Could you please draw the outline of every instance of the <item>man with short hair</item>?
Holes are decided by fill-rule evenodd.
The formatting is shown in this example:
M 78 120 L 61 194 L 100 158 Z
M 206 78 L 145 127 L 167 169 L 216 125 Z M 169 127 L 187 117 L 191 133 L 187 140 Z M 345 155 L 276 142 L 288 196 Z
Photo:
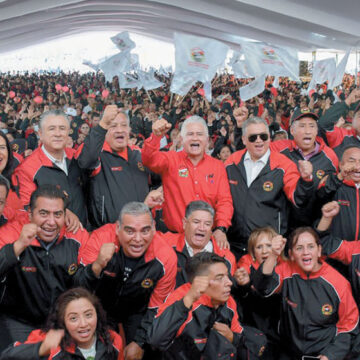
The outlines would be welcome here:
M 15 220 L 9 222 L 0 228 L 0 275 L 1 281 L 4 286 L 2 300 L 0 306 L 0 345 L 3 349 L 12 342 L 25 340 L 29 332 L 42 326 L 56 298 L 64 291 L 73 286 L 74 278 L 78 268 L 78 251 L 81 245 L 87 241 L 88 235 L 85 230 L 80 230 L 75 234 L 65 230 L 66 199 L 64 193 L 54 185 L 41 185 L 31 196 L 29 207 L 29 221 L 26 223 Z
M 227 170 L 234 207 L 234 214 L 231 227 L 228 234 L 231 248 L 237 259 L 247 252 L 247 242 L 252 230 L 259 227 L 272 226 L 281 236 L 288 231 L 288 218 L 287 199 L 297 206 L 304 206 L 311 196 L 313 190 L 312 171 L 312 165 L 309 161 L 303 160 L 298 161 L 299 171 L 294 163 L 284 155 L 270 150 L 270 135 L 268 125 L 264 119 L 257 117 L 252 117 L 244 121 L 242 131 L 243 135 L 242 139 L 246 148 L 232 154 L 226 162 Z
M 86 227 L 87 219 L 87 214 L 83 190 L 83 174 L 78 165 L 75 155 L 75 150 L 66 147 L 70 128 L 67 115 L 58 110 L 44 112 L 40 119 L 39 128 L 39 133 L 42 146 L 37 149 L 20 164 L 15 170 L 14 175 L 18 182 L 21 201 L 25 207 L 29 206 L 30 196 L 40 185 L 47 184 L 57 185 L 68 199 L 69 203 L 69 208 L 66 213 L 66 225 L 69 231 L 77 231 L 82 224 Z
M 360 202 L 360 146 L 350 145 L 344 149 L 340 163 L 340 172 L 337 174 L 331 174 L 326 177 L 320 186 L 318 192 L 318 196 L 324 203 L 332 201 L 338 201 L 341 209 L 339 215 L 334 218 L 331 227 L 331 231 L 333 235 L 342 239 L 350 241 L 356 240 L 360 240 L 360 216 L 359 212 Z
M 239 322 L 235 301 L 230 295 L 232 283 L 228 276 L 227 264 L 225 259 L 213 253 L 201 252 L 191 258 L 187 266 L 187 276 L 190 282 L 183 285 L 175 290 L 160 307 L 149 332 L 149 343 L 164 352 L 164 359 L 228 359 L 237 358 L 237 351 L 241 346 L 243 334 L 243 329 Z
M 188 204 L 185 211 L 185 216 L 183 219 L 183 230 L 180 234 L 167 232 L 164 236 L 166 240 L 174 249 L 177 255 L 178 260 L 177 265 L 178 270 L 176 280 L 176 288 L 188 282 L 188 280 L 185 269 L 187 261 L 196 254 L 202 252 L 208 252 L 217 254 L 225 259 L 230 274 L 233 275 L 236 268 L 235 256 L 227 249 L 220 249 L 212 234 L 213 222 L 214 224 L 215 211 L 209 204 L 204 201 L 199 200 L 197 201 L 193 201 Z
M 143 162 L 149 169 L 162 176 L 164 196 L 163 214 L 165 224 L 171 232 L 182 232 L 182 220 L 187 204 L 194 200 L 202 200 L 208 202 L 215 210 L 216 214 L 214 223 L 215 227 L 214 236 L 221 248 L 228 246 L 226 235 L 227 230 L 231 223 L 233 208 L 231 196 L 225 170 L 223 164 L 205 153 L 208 142 L 208 129 L 204 120 L 198 116 L 191 116 L 182 124 L 181 134 L 183 150 L 178 152 L 174 151 L 163 152 L 159 150 L 161 138 L 170 130 L 171 124 L 164 119 L 157 120 L 152 127 L 153 133 L 144 143 L 142 155 Z
M 115 105 L 108 105 L 105 109 L 99 125 L 94 128 L 86 138 L 84 144 L 78 151 L 78 162 L 80 167 L 90 171 L 88 208 L 89 212 L 89 220 L 93 227 L 97 228 L 108 223 L 114 223 L 117 219 L 118 215 L 125 204 L 131 201 L 148 201 L 150 173 L 143 165 L 141 159 L 141 152 L 138 147 L 129 144 L 130 127 L 128 115 Z
M 95 290 L 103 305 L 113 326 L 122 323 L 124 329 L 127 345 L 125 349 L 125 360 L 131 360 L 142 359 L 146 345 L 146 332 L 158 308 L 173 289 L 175 285 L 177 259 L 173 249 L 160 236 L 156 234 L 154 221 L 147 205 L 139 202 L 131 202 L 122 207 L 118 221 L 114 224 L 108 224 L 94 231 L 91 236 L 87 245 L 83 250 L 81 256 L 82 263 L 87 266 L 78 281 L 80 285 Z

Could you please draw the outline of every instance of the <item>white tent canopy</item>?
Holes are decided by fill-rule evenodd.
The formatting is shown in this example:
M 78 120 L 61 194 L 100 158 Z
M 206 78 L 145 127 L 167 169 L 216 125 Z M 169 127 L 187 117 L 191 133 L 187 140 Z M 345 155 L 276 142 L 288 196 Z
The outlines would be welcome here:
M 225 42 L 236 50 L 239 41 L 245 38 L 294 47 L 300 51 L 311 51 L 321 48 L 342 50 L 360 45 L 360 23 L 358 19 L 360 12 L 360 0 L 202 0 L 89 0 L 85 1 L 73 0 L 0 0 L 0 53 L 14 50 L 69 35 L 92 31 L 106 30 L 127 31 L 168 41 L 172 41 L 174 31 L 209 37 Z

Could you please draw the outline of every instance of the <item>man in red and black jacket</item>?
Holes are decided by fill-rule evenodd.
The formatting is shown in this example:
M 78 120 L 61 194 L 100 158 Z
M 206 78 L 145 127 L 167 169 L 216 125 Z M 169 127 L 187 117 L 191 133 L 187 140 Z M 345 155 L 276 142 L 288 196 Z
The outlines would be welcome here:
M 327 176 L 321 183 L 317 193 L 318 198 L 324 203 L 332 201 L 336 201 L 340 204 L 341 210 L 338 216 L 335 217 L 331 225 L 331 233 L 335 236 L 345 240 L 351 241 L 360 239 L 360 152 L 360 147 L 352 145 L 349 147 L 345 148 L 340 162 L 340 171 L 338 174 L 334 173 Z
M 186 271 L 186 264 L 189 259 L 198 253 L 203 252 L 208 252 L 217 254 L 225 259 L 230 274 L 233 276 L 236 268 L 235 258 L 229 249 L 220 249 L 216 241 L 212 236 L 212 230 L 215 214 L 214 209 L 206 202 L 200 200 L 198 201 L 193 201 L 188 204 L 185 211 L 185 216 L 183 220 L 183 232 L 179 233 L 169 233 L 164 234 L 164 237 L 169 244 L 174 248 L 177 256 L 177 267 L 176 288 L 188 282 Z
M 236 152 L 230 156 L 226 163 L 226 167 L 234 206 L 234 214 L 228 236 L 232 251 L 238 259 L 247 251 L 247 242 L 252 230 L 259 227 L 270 226 L 283 236 L 288 230 L 288 211 L 287 200 L 291 201 L 295 206 L 304 206 L 311 197 L 313 192 L 312 165 L 309 161 L 299 160 L 299 171 L 293 162 L 284 155 L 270 150 L 270 134 L 266 121 L 260 118 L 253 117 L 246 120 L 243 125 L 243 139 L 246 149 Z
M 80 226 L 80 222 L 86 227 L 87 219 L 87 214 L 83 190 L 84 182 L 83 173 L 79 167 L 75 155 L 75 150 L 66 147 L 68 136 L 70 129 L 69 121 L 66 114 L 58 110 L 45 112 L 41 117 L 39 134 L 42 146 L 37 149 L 20 164 L 16 169 L 13 175 L 15 180 L 14 185 L 18 183 L 20 198 L 26 208 L 29 204 L 31 193 L 39 186 L 45 184 L 53 184 L 59 187 L 68 199 L 69 205 L 66 215 L 66 224 L 69 231 L 76 231 Z
M 149 171 L 143 166 L 141 158 L 141 152 L 139 148 L 128 144 L 130 132 L 130 128 L 128 116 L 115 105 L 108 105 L 105 110 L 98 126 L 94 127 L 86 138 L 83 145 L 79 149 L 77 155 L 80 168 L 88 170 L 90 175 L 88 207 L 89 213 L 89 219 L 92 225 L 96 228 L 106 224 L 115 222 L 123 206 L 130 201 L 144 201 L 149 191 Z
M 230 295 L 232 283 L 228 276 L 227 264 L 225 259 L 213 253 L 202 252 L 192 257 L 187 266 L 187 276 L 190 282 L 185 284 L 178 288 L 167 298 L 165 303 L 161 305 L 148 334 L 149 343 L 163 352 L 163 359 L 177 359 L 181 360 L 190 359 L 198 360 L 203 359 L 236 359 L 244 340 L 243 328 L 240 324 L 235 301 Z M 260 353 L 265 349 L 259 349 Z
M 144 348 L 146 344 L 146 333 L 159 307 L 175 286 L 177 262 L 176 256 L 173 250 L 162 237 L 156 234 L 154 221 L 148 208 L 144 203 L 132 202 L 125 205 L 122 209 L 117 223 L 105 225 L 93 232 L 86 247 L 81 251 L 81 261 L 86 266 L 77 279 L 79 285 L 84 286 L 95 291 L 114 326 L 121 322 L 124 329 L 127 345 L 125 349 L 125 359 L 130 360 L 142 359 L 144 352 Z
M 316 190 L 322 178 L 327 175 L 336 172 L 338 168 L 338 159 L 335 153 L 331 148 L 327 146 L 322 138 L 318 136 L 318 123 L 317 125 L 318 116 L 307 108 L 297 108 L 292 115 L 291 122 L 290 132 L 293 137 L 293 140 L 281 140 L 275 141 L 270 144 L 271 151 L 278 151 L 286 156 L 297 165 L 299 160 L 306 160 L 312 163 L 313 169 L 312 175 L 314 184 L 313 195 L 305 207 L 297 207 L 292 204 L 289 218 L 289 225 L 292 229 L 299 226 L 312 225 L 315 219 L 319 218 L 321 214 L 321 205 L 316 197 Z
M 74 277 L 78 269 L 78 256 L 79 248 L 86 243 L 89 234 L 84 230 L 79 230 L 76 234 L 66 231 L 65 225 L 66 199 L 62 191 L 53 185 L 42 185 L 31 195 L 30 204 L 29 220 L 24 224 L 24 219 L 17 219 L 9 222 L 0 228 L 0 276 L 3 288 L 0 306 L 0 344 L 2 348 L 17 340 L 24 342 L 29 332 L 41 326 L 46 318 L 51 307 L 59 295 L 74 285 Z

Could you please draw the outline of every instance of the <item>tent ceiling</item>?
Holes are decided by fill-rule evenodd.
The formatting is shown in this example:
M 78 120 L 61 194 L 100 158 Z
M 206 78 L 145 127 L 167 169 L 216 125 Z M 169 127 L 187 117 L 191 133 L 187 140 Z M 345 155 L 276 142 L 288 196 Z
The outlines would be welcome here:
M 360 45 L 360 23 L 358 19 L 360 12 L 360 0 L 352 0 L 211 0 L 89 0 L 85 1 L 73 0 L 0 0 L 0 53 L 9 51 L 69 35 L 92 31 L 127 31 L 172 42 L 173 31 L 184 32 L 201 36 L 211 37 L 225 42 L 237 49 L 239 39 L 246 38 L 294 47 L 301 51 L 309 51 L 321 48 L 345 50 L 349 47 Z

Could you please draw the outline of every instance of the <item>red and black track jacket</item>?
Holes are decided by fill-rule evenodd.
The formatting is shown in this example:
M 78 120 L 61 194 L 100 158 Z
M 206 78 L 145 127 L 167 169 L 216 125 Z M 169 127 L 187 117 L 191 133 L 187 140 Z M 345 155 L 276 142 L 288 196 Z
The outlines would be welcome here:
M 93 226 L 98 227 L 108 223 L 114 223 L 117 219 L 122 208 L 127 203 L 133 201 L 144 201 L 149 191 L 149 173 L 142 164 L 140 149 L 134 146 L 128 146 L 124 151 L 119 153 L 112 150 L 107 142 L 105 142 L 105 136 L 107 131 L 99 125 L 91 130 L 90 134 L 86 138 L 83 145 L 79 148 L 77 153 L 79 166 L 83 169 L 90 170 L 89 193 L 88 203 L 89 219 Z
M 24 206 L 28 206 L 30 201 L 30 197 L 32 193 L 39 186 L 45 184 L 51 184 L 59 186 L 69 200 L 69 204 L 68 208 L 77 215 L 85 227 L 87 220 L 87 215 L 83 190 L 83 174 L 78 166 L 77 161 L 74 156 L 75 150 L 69 148 L 65 148 L 66 159 L 68 171 L 68 176 L 51 161 L 39 147 L 16 168 L 13 177 L 18 179 L 20 197 Z
M 303 355 L 317 356 L 321 354 L 327 356 L 329 360 L 342 360 L 350 350 L 352 336 L 355 332 L 358 324 L 359 316 L 358 310 L 352 295 L 349 282 L 339 273 L 329 265 L 324 262 L 319 270 L 309 275 L 304 273 L 295 263 L 288 261 L 276 267 L 272 275 L 264 275 L 260 266 L 253 278 L 253 284 L 258 291 L 266 297 L 276 292 L 281 293 L 282 301 L 280 328 L 280 336 L 284 347 L 294 359 L 299 358 Z
M 163 235 L 167 243 L 171 245 L 175 251 L 177 256 L 177 269 L 176 284 L 176 288 L 188 282 L 187 275 L 185 269 L 186 263 L 190 256 L 189 255 L 186 247 L 185 240 L 185 234 L 183 233 L 177 234 L 169 232 Z M 217 243 L 212 236 L 210 240 L 213 245 L 213 252 L 218 255 L 225 258 L 229 272 L 233 276 L 236 268 L 235 256 L 227 249 L 220 249 Z
M 226 168 L 230 185 L 234 208 L 234 213 L 231 227 L 228 233 L 228 239 L 235 251 L 238 250 L 247 249 L 248 238 L 253 230 L 260 227 L 271 226 L 281 234 L 285 234 L 288 229 L 288 216 L 287 199 L 291 201 L 296 207 L 305 206 L 312 194 L 313 188 L 313 181 L 305 181 L 301 178 L 299 173 L 295 164 L 284 155 L 271 150 L 268 162 L 256 178 L 248 188 L 247 183 L 247 179 L 244 164 L 244 156 L 247 150 L 246 149 L 233 153 L 226 162 Z
M 0 308 L 3 313 L 36 327 L 41 326 L 45 320 L 53 303 L 62 292 L 72 287 L 74 283 L 74 277 L 78 269 L 78 253 L 81 246 L 85 245 L 88 239 L 88 233 L 84 230 L 80 230 L 75 234 L 66 232 L 64 227 L 60 233 L 57 242 L 47 250 L 34 238 L 31 244 L 20 254 L 19 259 L 15 256 L 13 244 L 19 237 L 24 223 L 13 221 L 0 228 L 0 277 L 4 282 L 4 291 L 1 299 Z
M 177 360 L 201 359 L 205 358 L 210 360 L 215 359 L 236 359 L 237 348 L 240 344 L 243 330 L 239 322 L 235 301 L 230 297 L 226 303 L 216 308 L 214 308 L 208 295 L 204 294 L 194 303 L 190 310 L 184 305 L 183 298 L 191 288 L 191 284 L 187 283 L 178 288 L 167 298 L 165 303 L 161 305 L 150 329 L 148 342 L 152 345 L 161 350 L 166 352 L 167 358 Z M 234 334 L 233 344 L 212 328 L 215 322 L 227 324 Z
M 327 232 L 320 237 L 322 246 L 322 253 L 330 258 L 340 261 L 345 264 L 349 266 L 350 281 L 351 283 L 355 300 L 360 309 L 360 241 L 348 241 L 342 240 L 338 237 L 333 236 L 330 232 Z
M 335 236 L 349 241 L 360 240 L 360 189 L 357 189 L 355 183 L 350 180 L 339 180 L 336 174 L 330 174 L 324 183 L 320 184 L 317 195 L 321 200 L 324 203 L 332 201 L 337 201 L 340 205 L 340 212 L 333 220 L 331 226 L 331 233 Z
M 316 218 L 320 217 L 321 211 L 320 211 L 322 204 L 317 203 L 316 190 L 322 178 L 331 173 L 337 172 L 338 168 L 338 159 L 334 151 L 329 147 L 325 143 L 321 137 L 317 137 L 316 142 L 320 145 L 319 152 L 311 157 L 309 160 L 312 164 L 313 168 L 313 174 L 314 190 L 313 195 L 305 207 L 299 207 L 293 206 L 291 207 L 290 220 L 291 226 L 295 228 L 299 226 L 311 226 Z M 279 140 L 271 143 L 269 148 L 273 151 L 277 151 L 288 157 L 291 160 L 297 165 L 299 160 L 304 160 L 294 140 Z
M 64 350 L 58 347 L 50 351 L 50 355 L 45 357 L 39 357 L 39 350 L 42 342 L 45 338 L 46 334 L 40 330 L 35 330 L 30 333 L 27 340 L 23 343 L 16 342 L 3 351 L 1 355 L 1 359 L 6 360 L 37 360 L 41 359 L 52 360 L 60 360 L 64 359 L 71 360 L 85 360 L 79 349 L 74 345 L 69 347 Z M 123 344 L 120 335 L 109 329 L 110 340 L 111 339 L 114 351 L 114 354 L 109 354 L 103 341 L 99 338 L 97 338 L 96 349 L 96 355 L 94 360 L 124 360 L 123 351 Z
M 142 152 L 142 159 L 144 164 L 152 171 L 161 175 L 165 201 L 163 205 L 163 211 L 164 221 L 169 230 L 180 233 L 183 229 L 182 224 L 182 219 L 184 215 L 186 206 L 192 201 L 197 200 L 202 200 L 208 202 L 215 210 L 216 215 L 214 220 L 215 226 L 223 226 L 227 228 L 230 226 L 233 213 L 233 205 L 225 170 L 222 162 L 206 154 L 198 164 L 194 166 L 184 150 L 179 152 L 173 151 L 164 152 L 159 150 L 161 137 L 152 134 L 149 138 L 145 140 Z
M 81 261 L 87 267 L 78 280 L 80 285 L 95 290 L 109 316 L 117 322 L 126 321 L 129 316 L 136 314 L 144 314 L 143 319 L 139 318 L 136 334 L 134 340 L 140 345 L 145 343 L 146 331 L 159 307 L 175 286 L 177 263 L 176 255 L 173 250 L 159 235 L 155 235 L 145 253 L 130 274 L 129 278 L 124 283 L 123 278 L 125 262 L 123 253 L 116 235 L 116 224 L 108 224 L 93 232 L 86 247 L 81 251 Z M 99 280 L 94 282 L 91 264 L 96 260 L 102 244 L 112 242 L 120 247 L 105 268 Z

